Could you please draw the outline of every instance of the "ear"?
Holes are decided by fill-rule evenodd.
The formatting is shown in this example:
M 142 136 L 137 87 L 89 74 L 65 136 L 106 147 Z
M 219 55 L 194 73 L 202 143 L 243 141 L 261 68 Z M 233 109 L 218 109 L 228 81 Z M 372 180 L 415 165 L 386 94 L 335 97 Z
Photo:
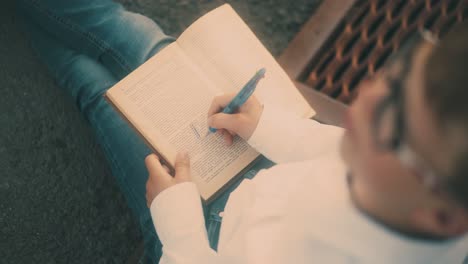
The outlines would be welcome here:
M 454 237 L 468 232 L 468 213 L 466 209 L 458 206 L 444 206 L 446 207 L 428 208 L 419 208 L 414 210 L 411 215 L 411 221 L 416 228 L 422 231 L 441 237 Z

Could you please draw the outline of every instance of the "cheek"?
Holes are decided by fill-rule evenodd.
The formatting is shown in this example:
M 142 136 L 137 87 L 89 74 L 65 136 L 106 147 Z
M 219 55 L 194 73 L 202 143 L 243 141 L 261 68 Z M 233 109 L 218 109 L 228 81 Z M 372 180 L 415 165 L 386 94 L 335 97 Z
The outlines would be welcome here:
M 375 210 L 380 210 L 384 208 L 402 213 L 406 212 L 409 208 L 413 207 L 412 202 L 415 201 L 414 197 L 417 189 L 411 175 L 406 170 L 402 168 L 399 162 L 390 154 L 376 154 L 372 156 L 364 156 L 353 181 L 353 191 L 360 202 Z
M 355 168 L 352 184 L 350 188 L 353 196 L 360 206 L 366 209 L 367 211 L 375 213 L 383 211 L 394 211 L 389 209 L 394 207 L 395 202 L 394 198 L 398 188 L 392 180 L 391 172 L 392 168 L 387 167 L 388 165 L 380 162 L 378 158 L 372 158 L 370 159 L 362 157 L 360 164 Z
M 342 139 L 341 144 L 341 154 L 344 161 L 348 168 L 352 174 L 360 174 L 362 170 L 367 170 L 366 167 L 373 164 L 372 159 L 379 154 L 375 149 L 374 145 L 371 141 L 371 137 L 370 133 L 369 124 L 360 116 L 355 119 L 355 129 L 352 131 L 346 131 Z
M 394 162 L 389 158 L 384 155 L 380 154 L 374 154 L 376 155 L 364 156 L 360 165 L 360 173 L 359 177 L 361 182 L 368 187 L 380 192 L 384 193 L 392 189 L 396 189 L 398 185 L 398 170 L 395 166 Z
M 356 194 L 363 197 L 367 200 L 376 204 L 387 203 L 387 199 L 397 196 L 399 192 L 403 189 L 405 184 L 402 177 L 402 169 L 395 157 L 390 153 L 380 151 L 370 139 L 370 135 L 366 131 L 360 130 L 356 130 L 354 137 L 347 134 L 343 137 L 341 147 L 343 159 L 353 177 L 353 183 L 351 187 Z
M 371 129 L 371 114 L 373 111 L 374 100 L 370 96 L 362 97 L 349 109 L 353 122 L 352 131 L 346 133 L 342 140 L 341 149 L 342 156 L 344 161 L 352 175 L 354 183 L 352 188 L 356 188 L 356 192 L 364 193 L 372 199 L 379 199 L 386 196 L 387 193 L 392 193 L 398 189 L 398 182 L 394 175 L 398 174 L 398 163 L 391 153 L 381 151 L 375 144 Z

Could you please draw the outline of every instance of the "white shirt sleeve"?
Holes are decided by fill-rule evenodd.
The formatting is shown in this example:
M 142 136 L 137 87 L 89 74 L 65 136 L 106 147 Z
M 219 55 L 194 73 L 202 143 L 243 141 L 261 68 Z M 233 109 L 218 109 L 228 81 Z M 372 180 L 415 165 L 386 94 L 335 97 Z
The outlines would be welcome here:
M 150 209 L 154 225 L 160 240 L 163 243 L 162 256 L 159 263 L 175 264 L 184 263 L 216 263 L 217 253 L 210 248 L 206 231 L 200 197 L 196 185 L 192 182 L 185 183 L 180 183 L 165 190 L 158 195 L 152 202 Z
M 269 159 L 277 163 L 300 161 L 309 160 L 328 151 L 337 149 L 339 142 L 338 138 L 341 136 L 344 130 L 338 127 L 321 124 L 316 121 L 305 118 L 301 118 L 294 114 L 281 109 L 276 109 L 272 106 L 265 104 L 263 111 L 258 124 L 254 132 L 248 141 L 249 144 Z

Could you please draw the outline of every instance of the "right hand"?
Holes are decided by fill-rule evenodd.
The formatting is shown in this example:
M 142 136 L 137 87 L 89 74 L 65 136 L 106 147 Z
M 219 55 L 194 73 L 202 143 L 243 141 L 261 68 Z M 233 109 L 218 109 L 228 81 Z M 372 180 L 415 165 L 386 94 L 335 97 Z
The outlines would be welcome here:
M 253 94 L 234 114 L 225 114 L 221 112 L 224 107 L 228 105 L 231 100 L 235 97 L 236 93 L 229 93 L 214 97 L 208 113 L 208 125 L 219 130 L 217 131 L 223 135 L 227 145 L 231 145 L 235 135 L 238 135 L 245 140 L 248 140 L 256 128 L 263 110 L 263 106 Z

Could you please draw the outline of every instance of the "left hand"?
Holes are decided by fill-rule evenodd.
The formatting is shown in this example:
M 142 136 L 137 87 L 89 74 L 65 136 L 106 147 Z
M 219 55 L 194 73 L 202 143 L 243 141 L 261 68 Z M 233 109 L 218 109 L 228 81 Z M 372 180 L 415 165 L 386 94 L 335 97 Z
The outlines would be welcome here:
M 171 187 L 179 183 L 191 181 L 190 172 L 190 162 L 188 154 L 185 152 L 179 152 L 177 155 L 175 165 L 175 176 L 169 175 L 169 169 L 165 165 L 161 165 L 158 157 L 154 154 L 150 154 L 145 158 L 145 162 L 149 175 L 146 185 L 146 199 L 148 208 L 150 207 L 152 202 L 156 197 L 159 194 L 166 189 Z

